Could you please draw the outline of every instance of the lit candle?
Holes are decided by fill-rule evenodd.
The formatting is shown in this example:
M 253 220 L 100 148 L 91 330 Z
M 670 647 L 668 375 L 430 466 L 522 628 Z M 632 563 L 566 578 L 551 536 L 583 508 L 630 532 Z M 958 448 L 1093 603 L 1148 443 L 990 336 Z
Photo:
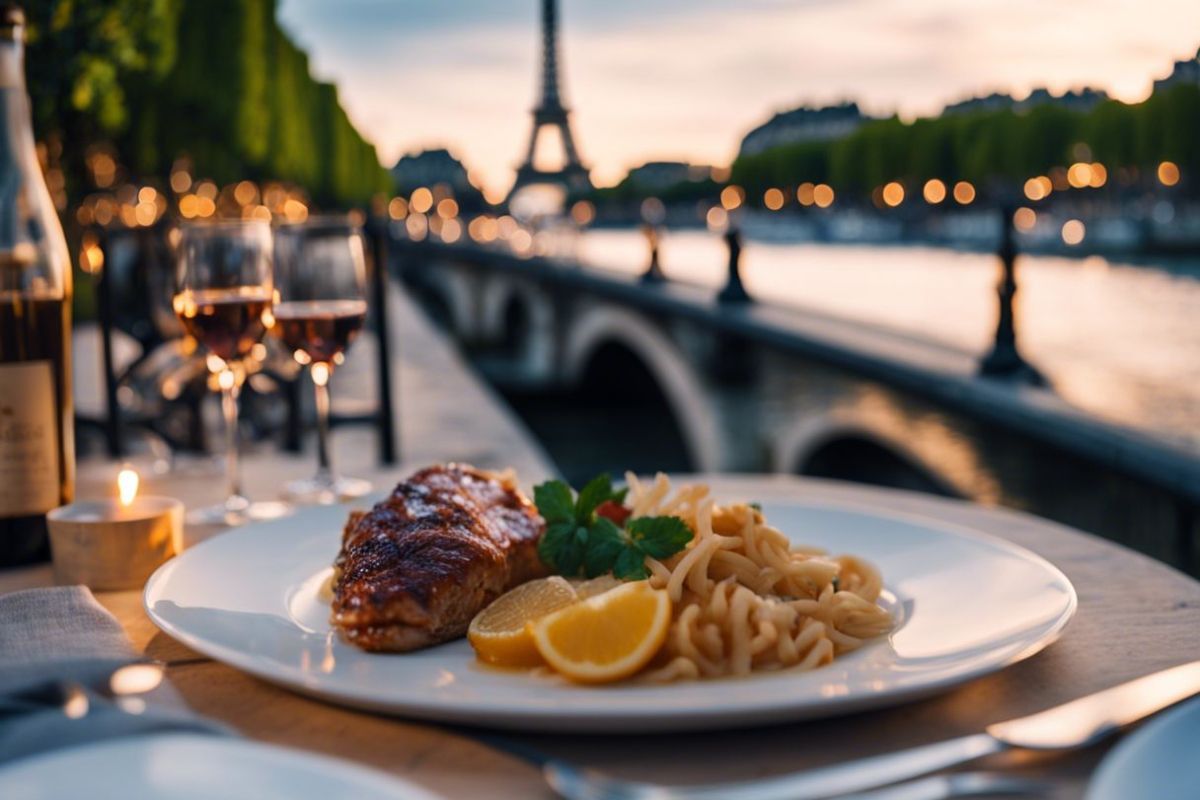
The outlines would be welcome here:
M 96 589 L 108 590 L 140 588 L 155 569 L 182 550 L 183 504 L 174 498 L 138 495 L 139 476 L 133 469 L 125 468 L 117 476 L 117 498 L 81 501 L 49 511 L 47 518 L 54 567 L 58 583 L 82 583 Z
M 136 497 L 139 484 L 139 477 L 137 472 L 130 468 L 124 468 L 119 473 L 117 478 L 118 490 L 118 496 L 122 507 L 128 508 Z

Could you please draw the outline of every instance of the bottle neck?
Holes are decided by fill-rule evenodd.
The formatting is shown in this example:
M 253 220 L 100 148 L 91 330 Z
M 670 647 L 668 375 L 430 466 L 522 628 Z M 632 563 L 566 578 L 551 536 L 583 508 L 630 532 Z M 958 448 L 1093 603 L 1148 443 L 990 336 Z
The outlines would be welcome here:
M 20 38 L 13 40 L 0 37 L 0 151 L 0 160 L 19 165 L 27 169 L 37 164 L 29 101 L 26 90 L 24 74 L 24 46 Z
M 0 36 L 0 294 L 12 292 L 25 293 L 33 292 L 45 296 L 62 296 L 70 291 L 70 261 L 60 222 L 47 188 L 37 156 L 32 124 L 30 102 L 26 91 L 21 30 L 17 28 L 14 36 Z
M 0 89 L 18 89 L 23 93 L 25 89 L 24 70 L 24 45 L 20 39 L 9 39 L 0 37 Z

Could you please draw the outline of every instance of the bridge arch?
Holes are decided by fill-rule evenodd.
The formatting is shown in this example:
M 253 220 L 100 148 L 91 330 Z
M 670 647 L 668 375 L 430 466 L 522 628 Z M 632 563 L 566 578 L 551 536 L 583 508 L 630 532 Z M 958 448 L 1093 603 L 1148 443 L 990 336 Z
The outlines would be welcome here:
M 827 414 L 804 420 L 785 433 L 773 454 L 774 471 L 917 491 L 949 497 L 963 497 L 962 493 L 934 469 L 928 466 L 903 443 L 863 422 L 833 414 Z
M 531 378 L 543 379 L 551 375 L 553 368 L 555 336 L 555 313 L 552 301 L 542 289 L 531 282 L 512 279 L 506 276 L 498 276 L 485 283 L 480 296 L 479 337 L 483 342 L 498 346 Z
M 719 422 L 700 377 L 692 368 L 686 355 L 663 331 L 635 312 L 609 306 L 595 305 L 576 315 L 568 331 L 562 358 L 562 376 L 567 385 L 578 385 L 594 355 L 607 345 L 617 344 L 638 358 L 657 382 L 681 430 L 694 467 L 698 471 L 718 471 L 723 465 Z
M 435 264 L 419 273 L 411 283 L 414 294 L 421 300 L 435 321 L 448 327 L 451 333 L 462 341 L 473 341 L 478 335 L 477 325 L 478 315 L 474 289 L 470 277 L 463 272 Z

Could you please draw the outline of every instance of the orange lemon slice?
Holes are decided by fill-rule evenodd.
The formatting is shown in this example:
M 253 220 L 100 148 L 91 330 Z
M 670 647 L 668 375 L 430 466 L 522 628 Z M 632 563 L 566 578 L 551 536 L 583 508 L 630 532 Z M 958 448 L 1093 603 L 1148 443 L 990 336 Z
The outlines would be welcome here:
M 576 592 L 569 582 L 558 575 L 521 584 L 498 598 L 475 616 L 469 627 L 467 636 L 479 659 L 495 665 L 518 667 L 536 666 L 543 663 L 528 628 L 528 624 L 578 601 Z
M 641 669 L 654 657 L 665 641 L 671 618 L 671 604 L 667 591 L 654 589 L 645 581 L 635 581 L 580 601 L 545 616 L 529 625 L 537 650 L 549 665 L 571 680 L 586 683 L 606 683 L 629 677 Z

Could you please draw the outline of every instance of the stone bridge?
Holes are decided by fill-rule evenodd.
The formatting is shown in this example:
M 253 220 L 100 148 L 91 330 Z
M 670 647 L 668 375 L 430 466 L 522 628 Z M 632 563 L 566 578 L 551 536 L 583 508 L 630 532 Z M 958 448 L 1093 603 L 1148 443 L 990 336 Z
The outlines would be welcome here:
M 391 239 L 392 264 L 410 290 L 500 390 L 560 395 L 573 403 L 600 394 L 581 430 L 601 449 L 628 453 L 644 440 L 654 442 L 657 456 L 637 469 L 779 472 L 843 479 L 918 490 L 1025 509 L 1128 544 L 1194 573 L 1200 572 L 1200 456 L 1137 431 L 1106 423 L 1066 405 L 1050 390 L 979 377 L 979 355 L 858 322 L 762 303 L 720 303 L 709 290 L 672 282 L 654 283 L 545 258 L 519 258 L 499 249 Z M 615 455 L 603 468 L 620 468 L 624 463 Z

